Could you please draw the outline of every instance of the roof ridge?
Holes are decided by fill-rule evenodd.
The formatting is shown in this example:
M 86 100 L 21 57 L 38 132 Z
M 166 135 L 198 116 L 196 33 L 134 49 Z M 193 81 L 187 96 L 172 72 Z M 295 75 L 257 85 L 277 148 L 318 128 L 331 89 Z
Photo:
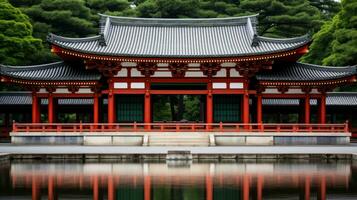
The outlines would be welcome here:
M 288 42 L 286 41 L 293 42 L 303 42 L 305 41 L 306 43 L 311 41 L 311 36 L 310 34 L 306 34 L 301 36 L 289 38 L 275 38 L 262 36 L 258 36 L 258 37 L 260 41 L 275 42 Z
M 313 64 L 307 63 L 297 62 L 293 64 L 298 64 L 303 67 L 307 68 L 320 69 L 326 69 L 338 71 L 354 71 L 356 72 L 357 65 L 340 66 L 329 66 Z
M 46 40 L 49 42 L 52 42 L 56 40 L 59 40 L 67 42 L 72 42 L 87 41 L 91 41 L 100 39 L 101 36 L 99 35 L 92 36 L 79 38 L 66 37 L 57 35 L 53 33 L 49 33 L 47 36 Z
M 247 23 L 248 19 L 251 19 L 251 23 L 256 24 L 257 22 L 257 18 L 258 14 L 246 16 L 233 17 L 217 18 L 143 18 L 133 17 L 113 16 L 99 13 L 101 18 L 102 26 L 104 25 L 104 19 L 110 19 L 111 24 L 117 24 L 131 26 L 154 26 L 152 25 L 159 26 L 225 26 L 245 24 Z M 102 30 L 105 27 L 101 27 Z
M 28 71 L 32 70 L 45 69 L 57 67 L 61 64 L 67 64 L 63 61 L 58 61 L 56 62 L 48 63 L 36 65 L 17 65 L 19 66 L 13 65 L 4 65 L 0 64 L 0 67 L 4 69 L 5 68 L 4 72 L 5 71 L 20 70 L 22 69 Z

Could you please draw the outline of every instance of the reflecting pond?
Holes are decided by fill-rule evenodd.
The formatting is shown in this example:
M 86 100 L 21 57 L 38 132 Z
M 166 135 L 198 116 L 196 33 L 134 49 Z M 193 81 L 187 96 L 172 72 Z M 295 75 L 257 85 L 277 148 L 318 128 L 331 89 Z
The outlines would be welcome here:
M 189 162 L 166 162 L 160 163 L 150 162 L 146 163 L 108 162 L 100 163 L 84 161 L 80 162 L 63 162 L 15 161 L 1 163 L 0 174 L 0 199 L 97 199 L 154 200 L 183 199 L 187 200 L 204 199 L 208 200 L 255 199 L 357 199 L 357 163 L 345 162 L 294 162 L 290 161 L 280 162 Z

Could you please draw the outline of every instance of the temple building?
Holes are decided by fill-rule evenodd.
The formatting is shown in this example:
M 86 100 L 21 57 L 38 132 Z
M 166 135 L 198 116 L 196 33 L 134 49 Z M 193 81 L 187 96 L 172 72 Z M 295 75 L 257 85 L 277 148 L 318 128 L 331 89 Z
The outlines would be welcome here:
M 119 17 L 100 15 L 99 32 L 97 36 L 82 38 L 71 38 L 48 34 L 48 41 L 51 45 L 51 50 L 63 60 L 58 62 L 31 66 L 13 66 L 1 65 L 0 69 L 1 83 L 18 85 L 29 92 L 0 93 L 0 105 L 4 124 L 12 130 L 13 137 L 17 136 L 21 139 L 36 132 L 56 133 L 58 137 L 61 132 L 133 132 L 137 133 L 154 132 L 226 132 L 240 134 L 256 134 L 264 132 L 272 133 L 271 138 L 278 132 L 289 132 L 290 135 L 279 135 L 284 138 L 267 139 L 269 144 L 277 144 L 288 137 L 307 136 L 302 134 L 317 134 L 315 139 L 320 137 L 324 140 L 333 133 L 342 138 L 334 138 L 335 143 L 350 136 L 350 130 L 345 121 L 354 119 L 345 113 L 356 108 L 357 93 L 333 93 L 334 88 L 356 83 L 357 66 L 331 67 L 301 63 L 296 60 L 307 53 L 311 39 L 306 35 L 300 37 L 279 39 L 259 36 L 257 32 L 257 15 L 227 18 L 203 19 L 156 19 Z M 197 96 L 199 117 L 194 120 L 157 120 L 153 117 L 157 111 L 153 108 L 159 97 L 172 95 Z M 59 120 L 60 113 L 75 113 L 75 121 L 69 124 Z M 31 117 L 23 115 L 21 119 L 10 118 L 17 112 L 31 113 Z M 291 114 L 294 116 L 285 121 L 281 116 Z M 225 139 L 217 138 L 216 144 Z M 346 115 L 337 118 L 341 113 Z

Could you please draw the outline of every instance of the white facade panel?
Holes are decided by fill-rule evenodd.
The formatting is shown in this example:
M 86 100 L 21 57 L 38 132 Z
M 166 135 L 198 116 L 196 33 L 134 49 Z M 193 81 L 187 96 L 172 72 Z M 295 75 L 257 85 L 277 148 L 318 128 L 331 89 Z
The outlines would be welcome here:
M 267 94 L 279 94 L 280 93 L 277 88 L 266 88 L 264 92 L 262 93 Z
M 145 83 L 143 82 L 132 82 L 130 86 L 131 86 L 132 89 L 145 89 Z
M 188 71 L 188 73 L 187 71 L 185 77 L 206 77 L 202 74 L 204 73 L 200 71 L 196 71 L 192 72 Z
M 119 89 L 127 89 L 128 87 L 128 83 L 126 82 L 115 82 L 114 84 L 114 88 Z
M 212 77 L 226 77 L 226 69 L 224 69 L 222 68 L 221 70 L 217 72 L 217 74 Z
M 154 75 L 151 77 L 172 77 L 172 75 L 170 71 L 156 71 Z
M 241 77 L 241 76 L 237 70 L 235 69 L 230 69 L 230 77 Z
M 127 77 L 128 75 L 128 69 L 126 68 L 122 68 L 118 73 L 116 76 L 117 77 Z
M 214 89 L 226 89 L 227 88 L 227 84 L 225 83 L 212 83 L 213 90 Z
M 230 83 L 230 89 L 243 89 L 244 88 L 244 84 L 241 82 L 236 82 L 234 83 Z
M 139 71 L 135 68 L 131 68 L 131 77 L 144 77 L 141 73 L 140 71 Z

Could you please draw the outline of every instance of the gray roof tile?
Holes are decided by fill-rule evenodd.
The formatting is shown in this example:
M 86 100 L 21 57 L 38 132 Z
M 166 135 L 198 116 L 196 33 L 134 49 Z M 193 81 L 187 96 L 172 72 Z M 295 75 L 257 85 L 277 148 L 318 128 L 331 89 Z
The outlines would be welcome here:
M 257 80 L 266 81 L 310 81 L 329 80 L 342 78 L 350 76 L 357 74 L 356 66 L 337 67 L 321 66 L 309 64 L 301 63 L 280 63 L 274 65 L 272 71 L 268 71 L 262 72 L 256 75 Z
M 65 81 L 75 80 L 82 81 L 89 81 L 100 80 L 101 76 L 98 72 L 94 71 L 89 71 L 84 68 L 84 66 L 75 66 L 74 64 L 70 64 L 62 61 L 63 62 L 58 62 L 40 65 L 26 66 L 14 66 L 0 65 L 0 75 L 26 80 L 36 80 Z
M 207 19 L 171 19 L 139 18 L 117 17 L 101 15 L 101 20 L 100 35 L 86 38 L 67 38 L 50 34 L 48 38 L 49 42 L 60 47 L 74 51 L 99 55 L 125 56 L 140 57 L 182 57 L 227 57 L 253 55 L 261 55 L 270 53 L 281 52 L 297 48 L 307 44 L 310 40 L 306 35 L 298 38 L 284 39 L 276 39 L 257 36 L 258 42 L 257 46 L 252 45 L 253 39 L 256 34 L 256 29 L 257 19 L 256 15 L 252 16 L 227 18 Z M 100 45 L 101 37 L 104 38 L 106 45 Z

